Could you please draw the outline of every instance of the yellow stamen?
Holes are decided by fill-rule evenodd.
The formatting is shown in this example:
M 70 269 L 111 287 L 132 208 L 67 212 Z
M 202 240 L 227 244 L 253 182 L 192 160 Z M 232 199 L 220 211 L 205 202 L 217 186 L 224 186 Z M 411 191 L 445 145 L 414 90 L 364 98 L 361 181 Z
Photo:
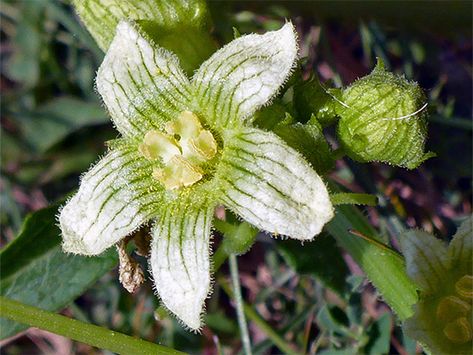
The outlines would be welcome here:
M 207 130 L 202 130 L 196 139 L 189 139 L 189 143 L 192 148 L 192 150 L 202 157 L 206 160 L 210 159 L 214 157 L 217 151 L 217 144 L 211 132 Z
M 465 275 L 462 277 L 456 282 L 455 287 L 457 293 L 461 296 L 468 299 L 473 299 L 473 276 L 471 275 Z
M 176 155 L 169 162 L 165 167 L 161 169 L 157 168 L 153 170 L 153 177 L 160 181 L 168 190 L 172 190 L 193 185 L 203 177 L 202 172 L 200 168 L 188 162 L 187 160 L 180 156 Z
M 443 330 L 443 332 L 448 339 L 455 343 L 462 344 L 472 340 L 472 332 L 471 325 L 465 317 L 457 319 L 454 321 L 447 324 Z
M 187 139 L 192 137 L 196 137 L 202 129 L 201 123 L 198 118 L 193 112 L 189 111 L 183 111 L 176 120 L 167 123 L 165 127 L 166 132 L 171 135 L 179 135 L 183 139 Z
M 437 307 L 436 314 L 438 319 L 443 322 L 450 322 L 459 317 L 464 316 L 471 310 L 471 306 L 467 303 L 463 301 L 459 298 L 455 296 L 449 296 L 442 299 L 439 303 Z
M 178 144 L 175 139 L 164 134 L 158 131 L 148 131 L 145 136 L 142 144 L 140 144 L 138 148 L 141 154 L 146 158 L 152 160 L 162 159 L 163 163 L 167 163 L 173 156 L 181 154 Z
M 171 190 L 189 186 L 202 179 L 203 175 L 202 169 L 198 166 L 208 160 L 212 159 L 217 154 L 217 144 L 211 132 L 203 129 L 198 117 L 192 111 L 182 111 L 176 120 L 169 122 L 165 125 L 165 130 L 167 134 L 157 131 L 151 131 L 146 134 L 144 138 L 143 143 L 139 145 L 138 149 L 143 156 L 150 160 L 156 160 L 160 159 L 164 166 L 154 168 L 152 173 L 153 177 L 162 183 L 166 189 Z

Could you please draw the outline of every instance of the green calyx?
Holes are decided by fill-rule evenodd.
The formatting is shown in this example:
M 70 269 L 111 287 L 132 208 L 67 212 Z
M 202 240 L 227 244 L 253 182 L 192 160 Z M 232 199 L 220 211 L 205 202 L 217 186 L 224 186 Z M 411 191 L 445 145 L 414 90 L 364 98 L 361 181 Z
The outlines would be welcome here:
M 424 149 L 427 130 L 426 117 L 426 99 L 420 87 L 415 82 L 411 82 L 402 77 L 386 71 L 382 62 L 380 60 L 372 73 L 358 80 L 344 90 L 336 112 L 340 118 L 337 131 L 342 146 L 348 156 L 357 161 L 364 162 L 383 162 L 393 165 L 411 169 L 415 168 L 428 158 L 434 156 L 433 152 L 424 153 Z

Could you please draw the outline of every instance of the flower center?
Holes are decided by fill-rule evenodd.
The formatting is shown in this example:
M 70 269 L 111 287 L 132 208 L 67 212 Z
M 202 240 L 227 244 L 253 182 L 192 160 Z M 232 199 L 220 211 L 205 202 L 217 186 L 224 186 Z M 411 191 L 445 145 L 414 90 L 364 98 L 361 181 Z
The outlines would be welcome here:
M 165 186 L 166 189 L 172 190 L 190 186 L 203 178 L 203 172 L 201 165 L 214 157 L 217 151 L 217 144 L 211 132 L 203 128 L 197 116 L 192 111 L 183 111 L 176 120 L 167 123 L 165 127 L 165 133 L 155 130 L 147 132 L 142 142 L 138 148 L 141 154 L 148 160 L 160 160 L 164 166 L 154 168 L 152 176 Z
M 455 288 L 456 294 L 445 297 L 441 299 L 437 307 L 436 313 L 437 319 L 444 324 L 443 332 L 448 339 L 455 343 L 463 344 L 472 340 L 473 337 L 471 319 L 469 315 L 471 312 L 471 305 L 473 298 L 473 275 L 463 275 L 455 284 Z

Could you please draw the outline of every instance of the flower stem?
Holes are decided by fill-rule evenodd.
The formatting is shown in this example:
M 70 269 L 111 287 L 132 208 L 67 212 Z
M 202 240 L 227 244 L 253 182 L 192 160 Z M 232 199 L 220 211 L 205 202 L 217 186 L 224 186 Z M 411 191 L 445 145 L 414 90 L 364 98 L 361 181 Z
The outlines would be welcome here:
M 122 354 L 184 354 L 176 350 L 133 337 L 101 327 L 83 322 L 37 308 L 6 298 L 0 296 L 0 316 L 15 321 L 58 334 L 89 345 Z
M 241 294 L 241 288 L 239 280 L 239 274 L 238 269 L 237 258 L 235 254 L 231 254 L 229 257 L 229 263 L 234 295 L 235 304 L 237 313 L 238 320 L 243 346 L 244 351 L 246 355 L 252 355 L 250 340 L 244 312 L 243 307 L 243 302 Z
M 256 324 L 261 331 L 280 349 L 281 353 L 288 354 L 298 354 L 298 352 L 293 348 L 269 325 L 264 321 L 252 307 L 243 302 L 242 303 L 244 312 L 247 318 Z M 224 278 L 218 278 L 218 282 L 224 291 L 230 298 L 234 298 L 232 290 L 230 286 Z

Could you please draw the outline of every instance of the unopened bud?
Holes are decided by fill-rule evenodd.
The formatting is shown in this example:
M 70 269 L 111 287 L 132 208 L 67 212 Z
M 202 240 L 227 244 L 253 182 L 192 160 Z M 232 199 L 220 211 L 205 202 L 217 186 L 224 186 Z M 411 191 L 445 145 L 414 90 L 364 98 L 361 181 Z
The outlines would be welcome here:
M 409 81 L 405 78 L 386 71 L 382 62 L 380 60 L 372 73 L 356 81 L 344 90 L 337 111 L 340 118 L 338 125 L 338 136 L 347 155 L 356 161 L 365 162 L 382 162 L 411 169 L 415 168 L 428 158 L 434 156 L 432 152 L 424 153 L 424 149 L 427 130 L 426 117 L 426 98 L 417 83 Z

